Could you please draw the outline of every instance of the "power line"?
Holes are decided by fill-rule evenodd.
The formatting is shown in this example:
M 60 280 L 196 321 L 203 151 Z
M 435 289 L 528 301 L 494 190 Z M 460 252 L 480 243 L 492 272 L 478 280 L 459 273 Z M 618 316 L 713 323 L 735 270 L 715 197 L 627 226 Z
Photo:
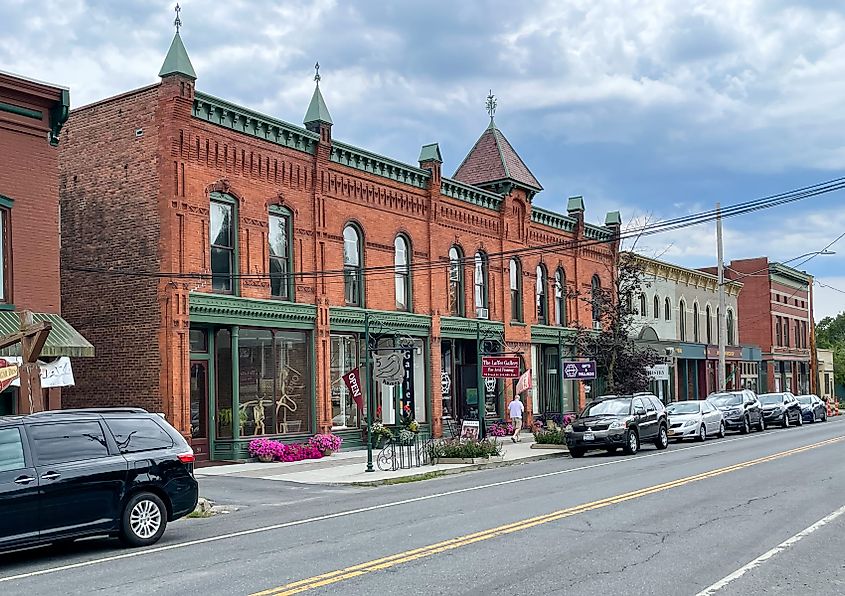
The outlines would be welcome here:
M 570 251 L 632 238 L 673 231 L 715 220 L 718 215 L 715 209 L 670 219 L 630 229 L 616 236 L 606 239 L 584 240 L 567 240 L 538 246 L 515 249 L 487 254 L 487 263 L 506 260 L 511 257 L 541 254 L 556 248 Z M 845 189 L 845 176 L 813 185 L 741 203 L 722 209 L 721 218 L 734 217 Z M 176 279 L 213 279 L 216 275 L 209 273 L 150 272 L 70 265 L 69 270 L 110 275 Z M 305 280 L 316 277 L 322 279 L 325 285 L 325 278 L 348 275 L 346 268 L 320 271 L 305 271 L 271 276 L 267 273 L 225 275 L 226 278 L 251 279 Z M 447 258 L 411 263 L 404 271 L 420 271 L 444 267 L 452 267 L 456 263 L 462 267 L 473 263 L 475 255 L 463 257 L 456 262 L 451 262 Z M 367 279 L 377 279 L 380 273 L 392 278 L 398 270 L 395 264 L 354 269 L 360 275 L 367 275 Z

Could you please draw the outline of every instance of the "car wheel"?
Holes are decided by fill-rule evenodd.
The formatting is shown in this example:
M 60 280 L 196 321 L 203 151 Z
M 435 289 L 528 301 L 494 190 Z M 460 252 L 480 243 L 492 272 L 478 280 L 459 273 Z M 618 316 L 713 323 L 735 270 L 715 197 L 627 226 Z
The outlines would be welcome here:
M 585 452 L 583 449 L 574 448 L 570 448 L 569 451 L 571 457 L 574 458 L 580 458 L 584 456 Z
M 789 426 L 789 418 L 788 413 L 784 413 L 782 423 L 782 427 L 784 428 L 788 428 Z
M 669 444 L 668 432 L 665 425 L 661 424 L 658 433 L 657 437 L 654 442 L 655 446 L 658 450 L 666 449 Z
M 624 453 L 631 455 L 636 454 L 639 449 L 640 445 L 639 438 L 636 430 L 630 429 L 627 435 L 626 444 L 624 448 Z
M 797 415 L 797 420 L 796 425 L 800 427 L 801 426 L 803 426 L 803 413 L 799 413 L 798 417 Z
M 766 427 L 766 423 L 761 413 L 759 423 L 757 426 L 757 430 L 761 432 L 765 431 Z
M 750 433 L 750 421 L 747 415 L 743 420 L 743 423 L 741 429 L 741 434 L 746 434 Z
M 696 440 L 700 442 L 704 442 L 706 440 L 707 436 L 706 432 L 706 428 L 704 424 L 703 423 L 700 427 Z
M 132 496 L 128 501 L 124 509 L 121 521 L 120 538 L 125 545 L 135 547 L 151 545 L 158 541 L 164 533 L 167 523 L 167 510 L 161 499 L 153 493 L 142 492 Z
M 827 416 L 826 412 L 822 412 L 821 421 L 822 422 L 826 422 L 827 420 Z
M 725 425 L 724 422 L 720 422 L 720 427 L 717 435 L 719 439 L 720 438 L 724 438 L 726 433 Z

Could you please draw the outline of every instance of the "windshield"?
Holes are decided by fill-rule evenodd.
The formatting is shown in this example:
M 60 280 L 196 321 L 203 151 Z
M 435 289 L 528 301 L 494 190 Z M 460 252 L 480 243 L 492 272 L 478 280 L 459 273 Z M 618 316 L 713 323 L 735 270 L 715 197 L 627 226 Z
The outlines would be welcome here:
M 626 415 L 630 414 L 632 400 L 629 398 L 624 398 L 620 399 L 610 399 L 588 405 L 582 413 L 582 417 L 604 415 Z
M 803 405 L 811 405 L 812 403 L 812 397 L 810 396 L 801 396 L 797 398 L 798 402 Z
M 764 405 L 782 404 L 784 398 L 783 394 L 764 394 L 759 396 L 760 403 Z
M 715 394 L 708 397 L 708 401 L 709 401 L 718 407 L 731 406 L 737 406 L 743 404 L 742 394 L 737 394 L 727 393 L 725 394 Z
M 669 415 L 676 414 L 695 414 L 700 413 L 700 404 L 695 402 L 682 402 L 672 404 L 667 407 L 667 412 Z

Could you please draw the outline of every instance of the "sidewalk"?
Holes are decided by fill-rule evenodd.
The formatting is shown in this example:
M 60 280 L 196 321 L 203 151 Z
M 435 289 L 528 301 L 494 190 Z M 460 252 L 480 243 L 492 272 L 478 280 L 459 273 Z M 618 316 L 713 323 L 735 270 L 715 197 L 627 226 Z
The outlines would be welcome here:
M 503 449 L 505 461 L 485 464 L 438 464 L 391 471 L 379 471 L 376 460 L 379 450 L 373 450 L 375 472 L 365 472 L 367 459 L 366 450 L 356 450 L 340 452 L 319 460 L 306 460 L 298 462 L 254 463 L 224 465 L 196 469 L 195 476 L 200 477 L 224 476 L 323 485 L 373 485 L 388 484 L 397 479 L 406 479 L 410 481 L 413 477 L 451 474 L 480 469 L 510 465 L 554 457 L 560 457 L 569 453 L 564 449 L 532 449 L 533 438 L 523 438 L 522 442 L 515 444 L 506 439 Z

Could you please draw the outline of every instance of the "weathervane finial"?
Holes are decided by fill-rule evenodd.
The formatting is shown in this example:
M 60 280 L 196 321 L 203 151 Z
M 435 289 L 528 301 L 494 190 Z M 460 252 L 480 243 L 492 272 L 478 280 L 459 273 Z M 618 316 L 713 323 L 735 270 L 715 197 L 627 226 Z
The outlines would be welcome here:
M 320 67 L 319 62 L 316 62 L 315 67 L 315 73 L 314 80 L 318 86 L 321 79 L 319 72 Z
M 487 98 L 486 105 L 486 109 L 492 121 L 494 117 L 496 111 L 497 105 L 497 101 L 496 97 L 492 93 L 491 89 Z
M 178 33 L 182 24 L 182 22 L 180 16 L 181 8 L 179 4 L 177 3 L 174 8 L 176 16 L 174 22 L 175 27 L 176 29 L 177 34 Z

